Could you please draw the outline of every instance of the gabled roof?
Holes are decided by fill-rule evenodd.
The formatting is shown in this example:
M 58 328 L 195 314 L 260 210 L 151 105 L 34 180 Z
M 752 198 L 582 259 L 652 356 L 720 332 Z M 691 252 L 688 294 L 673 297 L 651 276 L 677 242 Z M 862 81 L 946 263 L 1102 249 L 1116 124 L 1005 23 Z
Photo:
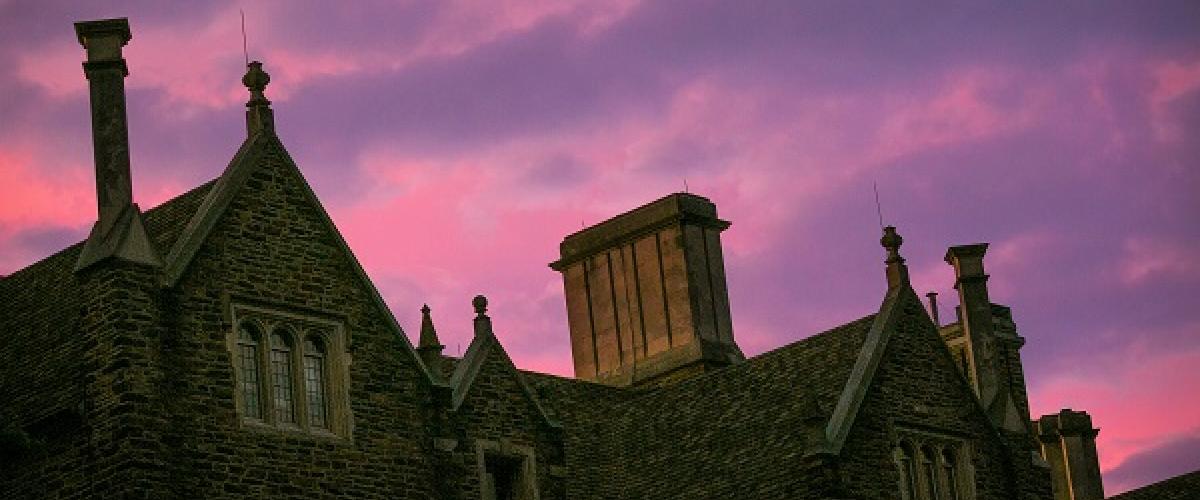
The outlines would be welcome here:
M 880 363 L 901 311 L 900 305 L 903 300 L 915 295 L 910 286 L 900 286 L 890 288 L 878 312 L 874 317 L 861 349 L 825 429 L 827 451 L 834 454 L 840 453 Z
M 484 362 L 492 355 L 499 356 L 502 361 L 528 400 L 536 409 L 546 423 L 552 427 L 561 427 L 560 423 L 550 416 L 540 400 L 529 386 L 520 370 L 515 365 L 493 333 L 488 332 L 474 337 L 462 359 L 458 361 L 449 382 L 452 392 L 452 410 L 458 410 L 466 398 Z
M 797 474 L 786 462 L 802 458 L 812 445 L 803 427 L 816 418 L 823 426 L 838 402 L 878 315 L 872 314 L 733 365 L 670 385 L 645 389 L 612 387 L 585 381 L 531 373 L 526 375 L 553 413 L 564 424 L 571 492 L 618 498 L 658 498 L 719 497 L 728 492 L 748 498 L 779 495 L 753 490 L 772 484 L 756 474 Z M 715 477 L 729 484 L 714 485 Z M 716 488 L 692 491 L 687 488 Z
M 303 193 L 318 215 L 326 229 L 349 262 L 362 287 L 366 290 L 379 313 L 384 317 L 412 360 L 430 383 L 435 383 L 430 373 L 384 300 L 305 179 L 277 135 L 271 129 L 250 134 L 210 190 L 167 255 L 162 279 L 164 286 L 170 287 L 177 284 L 202 244 L 207 238 L 238 192 L 244 185 L 256 168 L 263 164 L 264 157 L 272 150 L 279 152 L 285 166 L 293 171 L 303 188 Z
M 0 401 L 6 401 L 4 411 L 14 412 L 8 416 L 21 426 L 61 410 L 73 408 L 83 395 L 77 384 L 81 355 L 75 330 L 79 320 L 79 284 L 73 270 L 83 245 L 79 242 L 11 274 L 0 282 L 0 341 L 6 346 L 0 352 L 0 370 L 10 370 L 9 374 L 0 378 L 14 382 L 0 388 Z M 164 203 L 143 214 L 146 229 L 152 243 L 160 255 L 174 244 L 190 216 L 194 213 L 213 183 L 207 182 Z

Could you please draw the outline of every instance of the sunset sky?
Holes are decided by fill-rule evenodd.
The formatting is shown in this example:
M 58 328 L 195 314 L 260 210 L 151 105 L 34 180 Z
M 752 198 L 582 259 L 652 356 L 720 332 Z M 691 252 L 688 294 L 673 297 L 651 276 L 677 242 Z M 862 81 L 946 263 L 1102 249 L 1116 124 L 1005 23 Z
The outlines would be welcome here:
M 285 2 L 69 2 L 0 0 L 0 229 L 0 274 L 10 273 L 84 238 L 95 216 L 88 96 L 73 21 L 128 16 L 134 36 L 125 51 L 135 199 L 145 210 L 220 174 L 244 137 L 244 65 L 238 9 L 244 9 L 250 59 L 263 60 L 280 136 L 409 336 L 416 336 L 421 304 L 428 303 L 450 354 L 470 342 L 470 297 L 486 293 L 499 337 L 520 367 L 566 375 L 571 371 L 562 281 L 549 267 L 564 235 L 684 187 L 715 201 L 722 217 L 734 222 L 723 238 L 736 340 L 752 356 L 875 311 L 886 290 L 872 183 L 877 183 L 884 221 L 899 228 L 917 292 L 941 292 L 943 318 L 953 318 L 953 274 L 942 258 L 947 245 L 991 242 L 987 260 L 992 301 L 1010 305 L 1026 345 L 1022 352 L 1035 416 L 1070 407 L 1090 411 L 1097 426 L 1100 458 L 1109 495 L 1200 467 L 1200 68 L 1200 2 L 929 2 L 673 1 Z

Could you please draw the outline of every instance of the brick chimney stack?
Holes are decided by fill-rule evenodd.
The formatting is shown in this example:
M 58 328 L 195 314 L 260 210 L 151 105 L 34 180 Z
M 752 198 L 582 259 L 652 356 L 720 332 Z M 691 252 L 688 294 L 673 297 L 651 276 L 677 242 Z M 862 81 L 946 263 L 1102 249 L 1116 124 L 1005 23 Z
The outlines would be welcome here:
M 576 378 L 614 384 L 665 383 L 745 359 L 734 341 L 719 234 L 731 224 L 718 218 L 715 205 L 704 197 L 678 192 L 566 237 L 560 245 L 560 259 L 549 266 L 563 274 Z
M 87 58 L 83 65 L 84 72 L 89 82 L 98 212 L 98 220 L 92 230 L 76 265 L 77 271 L 110 257 L 158 267 L 161 263 L 146 234 L 139 209 L 132 201 L 132 186 L 124 85 L 128 70 L 121 49 L 132 37 L 127 19 L 119 18 L 75 23 L 77 39 L 86 50 Z

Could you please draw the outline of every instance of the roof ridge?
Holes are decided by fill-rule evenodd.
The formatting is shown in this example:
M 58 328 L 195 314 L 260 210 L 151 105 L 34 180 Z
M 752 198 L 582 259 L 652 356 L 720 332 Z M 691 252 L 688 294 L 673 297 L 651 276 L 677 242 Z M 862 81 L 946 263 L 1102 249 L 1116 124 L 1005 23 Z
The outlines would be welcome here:
M 18 275 L 33 271 L 34 269 L 46 264 L 56 258 L 60 258 L 66 253 L 71 251 L 77 247 L 81 247 L 86 240 L 86 235 L 85 237 L 59 250 L 37 260 L 21 268 L 12 271 L 8 274 L 4 276 L 5 279 L 12 278 Z M 162 210 L 182 201 L 189 196 L 200 190 L 208 187 L 217 180 L 214 178 L 191 188 L 166 200 L 147 210 L 143 214 L 144 217 L 150 217 L 152 213 L 161 213 Z M 151 234 L 151 238 L 157 235 Z
M 843 331 L 848 327 L 868 320 L 872 321 L 878 313 L 872 313 L 867 315 L 836 326 L 765 352 L 751 358 L 747 358 L 744 362 L 731 365 L 695 376 L 671 385 L 653 387 L 634 392 L 631 395 L 634 400 L 675 390 L 682 390 L 688 387 L 716 377 L 720 374 L 728 374 L 736 371 L 749 370 L 772 359 L 794 351 L 799 347 L 808 345 L 820 340 L 828 339 L 830 334 Z

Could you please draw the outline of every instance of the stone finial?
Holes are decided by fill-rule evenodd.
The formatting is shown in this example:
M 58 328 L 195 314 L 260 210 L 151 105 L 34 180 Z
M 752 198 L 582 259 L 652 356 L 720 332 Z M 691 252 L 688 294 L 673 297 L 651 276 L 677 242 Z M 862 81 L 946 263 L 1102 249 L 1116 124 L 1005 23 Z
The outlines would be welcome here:
M 242 82 L 251 93 L 251 97 L 247 104 L 247 129 L 250 134 L 257 132 L 273 132 L 273 113 L 270 107 L 270 102 L 265 96 L 265 88 L 270 82 L 270 76 L 262 68 L 262 63 L 258 61 L 253 61 L 247 64 L 247 71 L 243 78 Z
M 493 335 L 492 326 L 490 317 L 486 314 L 488 305 L 486 297 L 482 295 L 478 295 L 473 298 L 472 302 L 476 315 L 474 322 L 474 332 L 476 336 L 489 335 Z
M 899 254 L 899 249 L 903 242 L 903 238 L 899 235 L 894 226 L 886 226 L 880 241 L 881 245 L 887 250 L 887 260 L 886 258 L 887 269 L 886 273 L 889 289 L 898 287 L 907 284 L 909 279 L 907 267 L 904 258 Z
M 899 262 L 903 264 L 904 260 L 899 253 L 899 248 L 903 243 L 903 239 L 897 232 L 895 226 L 888 226 L 884 228 L 884 233 L 880 241 L 881 245 L 887 250 L 888 254 L 887 263 Z

